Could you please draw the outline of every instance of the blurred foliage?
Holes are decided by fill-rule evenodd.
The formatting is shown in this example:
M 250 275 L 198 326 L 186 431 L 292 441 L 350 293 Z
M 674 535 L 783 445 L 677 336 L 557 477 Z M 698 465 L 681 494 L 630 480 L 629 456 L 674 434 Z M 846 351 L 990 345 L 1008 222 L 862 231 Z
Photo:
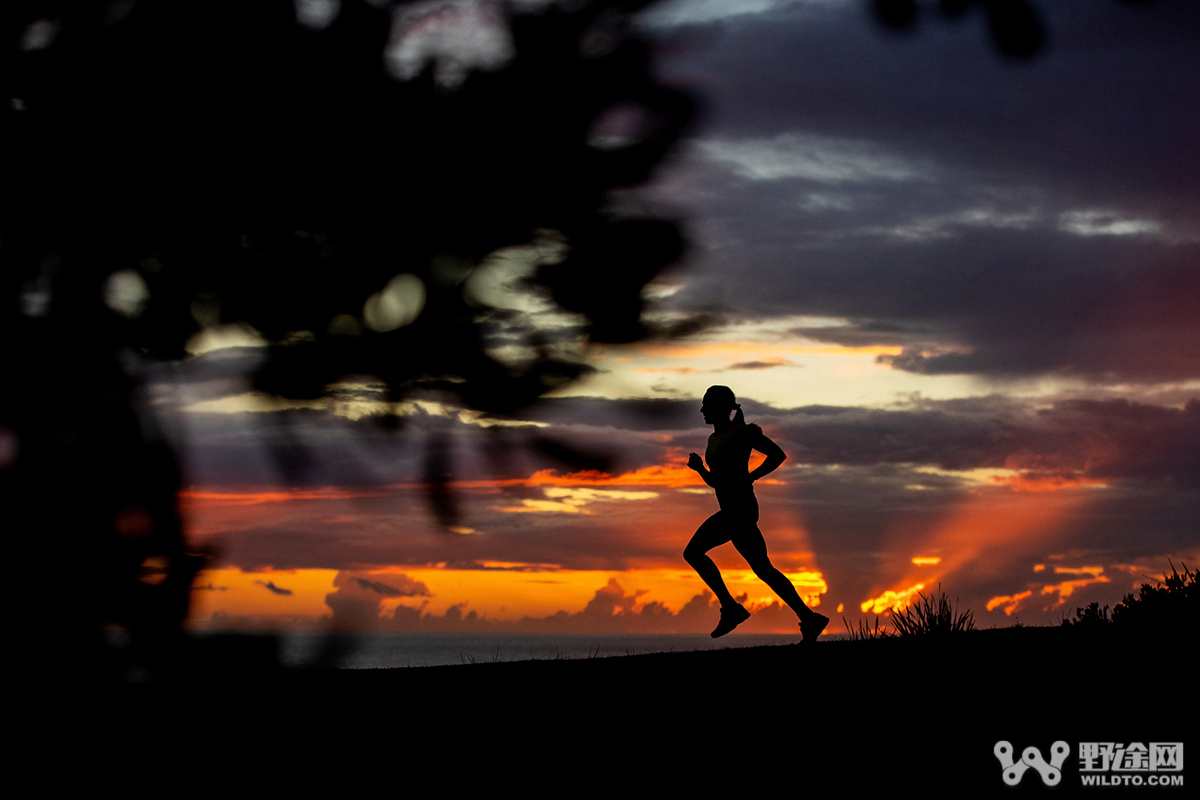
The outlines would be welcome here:
M 264 392 L 313 399 L 349 375 L 377 377 L 392 402 L 429 390 L 486 413 L 509 413 L 583 374 L 587 342 L 632 342 L 654 333 L 643 320 L 643 288 L 684 253 L 678 224 L 611 212 L 611 191 L 646 181 L 695 114 L 693 99 L 655 79 L 649 43 L 628 22 L 642 0 L 502 3 L 455 0 L 403 4 L 343 0 L 12 0 L 0 6 L 0 160 L 0 326 L 8 346 L 0 357 L 6 389 L 0 400 L 0 481 L 11 521 L 10 554 L 24 569 L 16 594 L 35 598 L 21 630 L 68 650 L 95 646 L 103 623 L 118 623 L 150 652 L 178 633 L 192 578 L 205 557 L 186 550 L 175 500 L 180 480 L 176 463 L 126 366 L 134 359 L 179 359 L 216 332 L 261 345 L 266 356 L 254 382 Z M 431 435 L 426 465 L 432 508 L 446 526 L 455 518 L 446 443 Z M 496 284 L 534 299 L 548 314 L 494 302 Z M 280 465 L 290 478 L 304 471 L 302 458 Z M 571 448 L 549 441 L 545 448 L 570 461 Z
M 410 17 L 366 2 L 346 2 L 322 31 L 297 24 L 291 0 L 138 1 L 114 18 L 115 3 L 19 3 L 5 7 L 9 47 L 5 90 L 21 107 L 6 109 L 5 263 L 8 298 L 42 281 L 49 289 L 48 323 L 80 329 L 160 358 L 178 358 L 201 328 L 236 323 L 268 341 L 271 353 L 256 382 L 266 392 L 311 399 L 346 375 L 376 375 L 398 401 L 430 381 L 478 410 L 508 412 L 581 375 L 580 341 L 630 342 L 644 337 L 642 290 L 663 268 L 679 259 L 684 242 L 674 222 L 623 218 L 604 212 L 609 190 L 645 181 L 693 115 L 690 98 L 653 80 L 648 43 L 633 32 L 623 12 L 642 3 L 547 4 L 535 13 L 517 13 L 509 6 L 477 4 L 496 13 L 462 21 L 462 4 L 414 3 Z M 577 338 L 569 326 L 542 331 L 521 313 L 493 307 L 464 288 L 487 255 L 524 244 L 531 269 L 523 285 L 584 318 Z M 469 71 L 455 86 L 437 78 L 445 63 L 470 58 L 471 37 L 493 36 L 512 50 L 502 67 Z M 497 327 L 504 342 L 528 350 L 528 357 L 503 360 L 485 345 Z M 54 40 L 30 50 L 31 26 L 45 24 Z M 69 319 L 60 310 L 66 292 L 81 296 Z M 396 60 L 417 74 L 398 79 Z M 107 287 L 111 310 L 98 303 Z
M 1004 57 L 1019 61 L 1034 58 L 1046 50 L 1050 34 L 1034 0 L 925 0 L 868 0 L 874 18 L 885 29 L 900 33 L 913 32 L 923 16 L 934 10 L 945 21 L 958 23 L 977 12 L 985 17 L 988 35 L 994 48 Z M 1150 6 L 1155 0 L 1117 0 L 1126 6 Z
M 977 9 L 986 16 L 987 29 L 993 45 L 999 53 L 1009 58 L 1024 59 L 1037 55 L 1044 48 L 1047 36 L 1040 14 L 1027 0 L 937 0 L 935 4 L 942 19 L 956 22 L 966 18 L 973 9 Z M 914 29 L 921 15 L 918 0 L 871 0 L 871 8 L 876 19 L 884 28 L 899 32 L 906 32 Z

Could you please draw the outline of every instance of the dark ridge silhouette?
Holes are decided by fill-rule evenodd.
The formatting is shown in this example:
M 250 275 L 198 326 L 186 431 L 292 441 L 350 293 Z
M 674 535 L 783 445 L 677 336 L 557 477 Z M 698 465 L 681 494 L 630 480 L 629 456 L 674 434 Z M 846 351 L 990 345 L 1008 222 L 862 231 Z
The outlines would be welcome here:
M 58 783 L 123 784 L 165 777 L 171 786 L 202 769 L 237 777 L 240 786 L 267 782 L 271 791 L 339 789 L 373 793 L 395 789 L 397 764 L 440 786 L 494 787 L 497 775 L 520 785 L 570 786 L 593 777 L 613 785 L 656 786 L 732 794 L 765 764 L 789 782 L 802 769 L 804 789 L 857 796 L 893 796 L 901 788 L 936 797 L 1012 796 L 993 751 L 998 740 L 1042 749 L 1061 739 L 1071 746 L 1058 795 L 1080 789 L 1078 743 L 1094 741 L 1184 742 L 1185 756 L 1197 742 L 1185 687 L 1193 685 L 1189 659 L 1130 657 L 1136 642 L 1110 628 L 1105 635 L 1081 638 L 1060 627 L 976 630 L 944 639 L 906 638 L 595 658 L 530 660 L 400 669 L 279 671 L 269 640 L 217 636 L 189 662 L 203 681 L 125 685 L 72 711 L 72 732 L 85 742 Z M 55 731 L 56 709 L 75 694 L 71 686 L 51 699 L 15 749 L 20 767 L 51 768 L 62 752 L 44 747 L 27 763 L 21 750 Z M 164 715 L 163 709 L 195 709 L 188 714 Z M 236 675 L 227 670 L 234 657 L 242 659 Z M 1035 792 L 1042 786 L 1027 779 L 1022 789 Z M 1182 795 L 1182 789 L 1154 789 L 1165 795 Z

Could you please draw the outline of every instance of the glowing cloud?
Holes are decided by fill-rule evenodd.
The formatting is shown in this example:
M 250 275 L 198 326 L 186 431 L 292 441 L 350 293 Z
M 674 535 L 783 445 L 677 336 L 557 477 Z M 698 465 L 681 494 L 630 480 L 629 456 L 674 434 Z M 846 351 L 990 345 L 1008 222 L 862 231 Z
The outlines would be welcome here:
M 1002 606 L 1007 616 L 1020 608 L 1023 601 L 1031 597 L 1036 589 L 1038 596 L 1057 595 L 1056 603 L 1044 610 L 1061 606 L 1076 590 L 1092 584 L 1109 583 L 1110 579 L 1103 574 L 1104 568 L 1100 566 L 1066 567 L 1055 566 L 1054 574 L 1086 576 L 1053 584 L 1043 584 L 1039 589 L 1035 588 L 1013 595 L 996 596 L 989 600 L 986 607 L 989 612 Z M 1044 565 L 1037 564 L 1034 572 L 1041 572 L 1045 569 Z
M 1010 596 L 1000 596 L 994 597 L 988 601 L 986 608 L 989 612 L 999 606 L 1004 606 L 1004 613 L 1009 616 L 1018 609 L 1022 600 L 1026 599 L 1032 595 L 1032 591 L 1026 591 L 1024 592 Z
M 917 556 L 911 559 L 911 563 L 918 566 L 930 566 L 939 564 L 941 562 L 941 558 L 936 556 L 926 557 Z
M 577 513 L 589 514 L 594 512 L 583 510 L 583 506 L 595 501 L 625 500 L 630 501 L 653 499 L 659 496 L 657 492 L 647 491 L 631 491 L 596 489 L 588 487 L 554 487 L 543 488 L 545 496 L 553 499 L 549 500 L 524 499 L 521 506 L 495 507 L 499 510 L 511 512 L 532 512 Z
M 911 601 L 911 596 L 924 589 L 925 585 L 920 583 L 907 589 L 898 591 L 888 590 L 878 597 L 863 601 L 860 606 L 862 612 L 880 614 L 890 610 L 903 610 Z
M 1054 574 L 1085 575 L 1089 575 L 1094 578 L 1098 576 L 1104 572 L 1104 568 L 1100 566 L 1066 567 L 1054 566 Z
M 563 513 L 591 515 L 593 512 L 586 510 L 575 504 L 547 500 L 529 499 L 523 499 L 520 506 L 493 506 L 492 508 L 499 511 L 511 513 Z
M 1096 583 L 1110 583 L 1109 577 L 1099 574 L 1095 574 L 1088 578 L 1064 581 L 1058 584 L 1047 584 L 1042 587 L 1041 594 L 1046 595 L 1057 594 L 1058 598 L 1052 607 L 1057 607 L 1063 605 L 1068 597 L 1072 595 L 1075 590 Z
M 1102 480 L 1077 476 L 1051 475 L 1041 475 L 1025 472 L 1019 472 L 1011 475 L 999 475 L 992 477 L 995 482 L 1009 486 L 1015 492 L 1047 492 L 1078 488 L 1093 488 L 1098 489 L 1107 488 L 1108 484 Z
M 467 481 L 456 481 L 449 484 L 451 488 L 464 490 L 501 488 L 511 486 L 524 486 L 528 487 L 549 486 L 577 487 L 584 486 L 663 486 L 674 488 L 705 485 L 697 473 L 686 466 L 686 456 L 682 456 L 678 461 L 662 465 L 654 465 L 641 468 L 636 471 L 613 475 L 593 470 L 588 470 L 560 475 L 553 469 L 539 470 L 527 478 Z M 421 488 L 420 485 L 400 484 L 394 488 Z
M 564 498 L 563 502 L 576 505 L 582 505 L 597 500 L 640 500 L 653 499 L 659 496 L 657 492 L 649 491 L 630 491 L 597 489 L 584 487 L 579 488 L 551 487 L 543 490 L 546 496 L 553 498 Z
M 811 607 L 816 607 L 820 605 L 822 595 L 828 592 L 828 585 L 822 572 L 816 569 L 802 569 L 794 571 L 781 570 L 787 578 L 795 587 L 805 604 Z M 761 580 L 749 569 L 722 569 L 722 574 L 731 591 L 736 594 L 741 591 L 760 591 L 763 587 Z M 759 607 L 764 607 L 778 601 L 772 596 L 762 596 L 755 601 Z

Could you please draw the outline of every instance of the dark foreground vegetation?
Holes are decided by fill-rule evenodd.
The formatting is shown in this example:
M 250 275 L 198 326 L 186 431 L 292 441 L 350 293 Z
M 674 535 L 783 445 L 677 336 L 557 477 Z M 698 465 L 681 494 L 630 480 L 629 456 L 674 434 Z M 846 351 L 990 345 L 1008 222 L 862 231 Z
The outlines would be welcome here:
M 1170 576 L 1164 572 L 1162 580 L 1142 584 L 1137 595 L 1129 594 L 1109 612 L 1109 606 L 1100 607 L 1098 601 L 1076 609 L 1074 616 L 1063 620 L 1063 626 L 1091 628 L 1113 626 L 1122 630 L 1149 632 L 1168 635 L 1173 631 L 1194 630 L 1200 615 L 1200 570 L 1189 570 L 1184 563 L 1181 575 L 1172 562 Z
M 592 659 L 509 662 L 410 669 L 280 671 L 270 638 L 216 637 L 193 654 L 191 672 L 173 679 L 130 684 L 99 694 L 83 686 L 62 687 L 26 728 L 34 755 L 52 759 L 64 730 L 90 755 L 74 767 L 94 783 L 151 783 L 164 788 L 196 782 L 220 786 L 236 778 L 240 786 L 362 792 L 399 791 L 425 779 L 444 789 L 509 787 L 546 794 L 643 791 L 656 787 L 745 790 L 762 777 L 795 789 L 840 789 L 855 797 L 860 790 L 913 788 L 949 797 L 1006 792 L 992 748 L 999 739 L 1047 750 L 1053 742 L 1106 741 L 1187 741 L 1194 729 L 1194 669 L 1184 653 L 1188 635 L 1146 636 L 1116 629 L 1065 627 L 974 630 L 951 637 L 908 637 Z M 1067 760 L 1060 795 L 1078 786 L 1077 762 Z M 1042 791 L 1035 780 L 1022 791 Z

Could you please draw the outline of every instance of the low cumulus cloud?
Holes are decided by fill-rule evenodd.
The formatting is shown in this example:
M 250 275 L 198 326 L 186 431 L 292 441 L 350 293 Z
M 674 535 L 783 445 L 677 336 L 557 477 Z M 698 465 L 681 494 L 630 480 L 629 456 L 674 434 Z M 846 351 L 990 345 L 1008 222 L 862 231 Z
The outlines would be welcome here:
M 364 574 L 343 570 L 336 575 L 333 582 L 335 591 L 325 595 L 325 602 L 331 611 L 331 626 L 334 631 L 367 631 L 377 629 L 380 625 L 380 617 L 386 600 L 393 598 L 412 597 L 429 598 L 433 595 L 422 581 L 414 580 L 403 574 L 388 574 L 381 580 L 376 580 L 379 576 L 369 573 Z

